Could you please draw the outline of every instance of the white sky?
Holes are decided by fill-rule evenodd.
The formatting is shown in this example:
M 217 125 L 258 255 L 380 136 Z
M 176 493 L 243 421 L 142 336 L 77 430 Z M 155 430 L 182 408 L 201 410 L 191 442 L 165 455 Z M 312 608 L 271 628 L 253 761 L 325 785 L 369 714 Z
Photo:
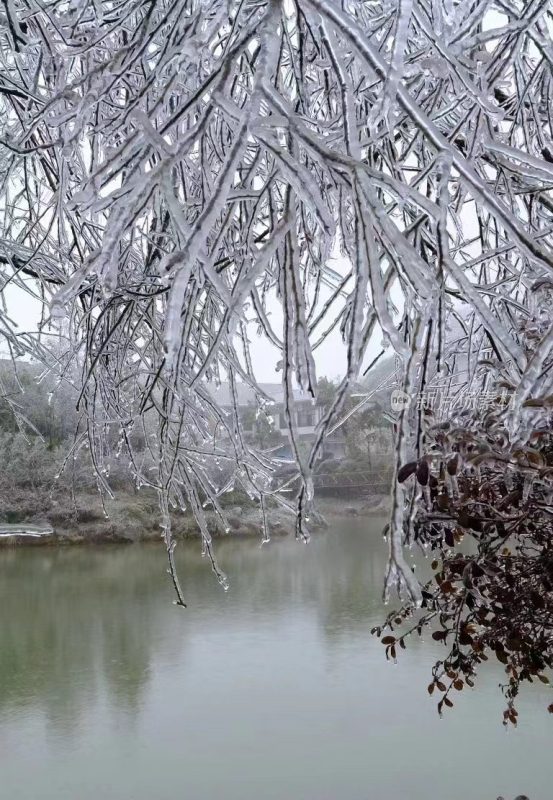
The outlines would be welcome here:
M 256 335 L 256 324 L 250 324 L 249 329 L 253 367 L 258 380 L 262 382 L 280 382 L 282 374 L 277 369 L 277 365 L 281 358 L 280 352 L 265 337 Z M 40 318 L 40 303 L 32 298 L 22 290 L 17 287 L 10 287 L 5 291 L 8 315 L 18 326 L 19 332 L 36 331 L 38 322 Z M 335 378 L 343 375 L 346 361 L 346 350 L 338 330 L 334 330 L 329 335 L 327 339 L 314 353 L 317 371 L 317 375 Z M 8 352 L 5 343 L 0 343 L 0 356 L 7 356 Z M 376 353 L 376 347 L 370 349 L 373 354 L 368 355 L 369 361 Z
M 263 336 L 257 335 L 257 323 L 252 322 L 248 327 L 252 362 L 257 379 L 261 382 L 281 382 L 282 374 L 276 367 L 282 357 L 280 351 Z M 8 315 L 17 325 L 20 332 L 36 332 L 41 312 L 41 304 L 17 286 L 9 285 L 4 292 Z M 342 377 L 345 371 L 346 359 L 346 347 L 342 341 L 338 325 L 314 352 L 317 376 L 335 379 Z M 282 315 L 279 303 L 275 300 L 272 304 L 269 299 L 268 314 L 277 336 L 281 336 Z M 367 365 L 380 350 L 381 336 L 378 332 L 369 345 L 365 359 Z M 314 343 L 330 324 L 339 309 L 338 304 L 335 311 L 331 310 L 327 318 L 316 329 L 312 338 Z M 345 275 L 348 265 L 344 258 L 330 258 L 331 265 L 338 275 Z M 318 307 L 320 308 L 331 290 L 322 288 Z M 9 353 L 5 342 L 0 341 L 0 357 L 6 357 Z M 249 320 L 253 316 L 251 309 L 247 315 Z

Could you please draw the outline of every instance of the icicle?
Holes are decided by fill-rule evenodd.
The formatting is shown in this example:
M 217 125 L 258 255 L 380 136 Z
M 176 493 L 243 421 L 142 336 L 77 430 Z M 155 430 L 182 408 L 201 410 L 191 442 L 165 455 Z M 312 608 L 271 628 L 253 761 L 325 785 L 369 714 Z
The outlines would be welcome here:
M 526 369 L 522 375 L 520 382 L 511 400 L 508 416 L 508 425 L 512 438 L 516 435 L 523 411 L 524 402 L 530 397 L 539 378 L 543 367 L 546 361 L 553 352 L 553 323 L 549 329 L 545 336 L 541 339 L 530 360 Z
M 398 86 L 402 78 L 408 41 L 410 22 L 413 9 L 413 0 L 399 0 L 399 4 L 396 21 L 396 29 L 388 79 L 387 78 L 382 104 L 382 115 L 388 122 L 388 126 L 392 128 L 393 122 L 390 118 Z

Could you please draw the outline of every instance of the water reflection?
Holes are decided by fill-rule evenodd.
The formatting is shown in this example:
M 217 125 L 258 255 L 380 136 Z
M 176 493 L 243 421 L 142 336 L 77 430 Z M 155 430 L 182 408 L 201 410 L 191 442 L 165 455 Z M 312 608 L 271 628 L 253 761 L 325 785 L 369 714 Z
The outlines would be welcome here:
M 495 689 L 501 674 L 491 669 L 479 694 L 463 697 L 454 715 L 440 723 L 424 690 L 433 653 L 417 641 L 397 667 L 386 664 L 380 644 L 368 634 L 384 613 L 380 599 L 385 557 L 378 520 L 318 535 L 308 548 L 286 539 L 262 549 L 254 540 L 224 540 L 218 544 L 219 561 L 233 581 L 229 594 L 222 593 L 194 541 L 178 546 L 178 562 L 190 608 L 185 612 L 174 607 L 161 546 L 13 550 L 0 552 L 0 740 L 1 798 L 95 800 L 101 795 L 129 800 L 187 796 L 194 798 L 355 799 L 381 795 L 389 800 L 426 800 L 436 757 L 449 769 L 447 800 L 466 799 L 459 748 L 472 760 L 481 784 L 471 787 L 470 800 L 510 796 L 523 791 L 538 800 L 547 780 L 544 758 L 549 723 L 545 711 L 545 688 L 538 687 L 524 699 L 522 731 L 505 735 L 498 720 L 502 702 Z M 477 741 L 471 742 L 475 728 L 486 738 L 486 756 Z M 509 748 L 524 760 L 520 769 L 510 762 Z M 395 774 L 401 761 L 410 775 Z M 33 759 L 33 772 L 25 768 L 30 753 Z
M 225 596 L 214 580 L 196 542 L 181 543 L 178 552 L 178 563 L 191 607 L 185 612 L 175 609 L 166 575 L 163 549 L 155 546 L 14 550 L 0 552 L 1 587 L 0 711 L 34 702 L 72 734 L 79 717 L 84 692 L 91 699 L 106 686 L 111 702 L 131 710 L 140 706 L 143 690 L 150 677 L 153 654 L 159 659 L 185 659 L 187 638 L 205 625 L 206 629 L 243 631 L 300 613 L 316 619 L 328 648 L 357 634 L 368 638 L 370 627 L 382 614 L 380 596 L 385 554 L 376 526 L 368 549 L 367 532 L 361 528 L 356 532 L 350 525 L 347 530 L 317 537 L 308 548 L 291 541 L 279 541 L 261 549 L 257 540 L 222 540 L 218 546 L 218 558 L 232 580 L 231 592 Z
M 0 711 L 34 702 L 40 704 L 47 715 L 70 729 L 76 723 L 83 705 L 81 696 L 84 691 L 92 699 L 104 680 L 109 686 L 115 701 L 130 706 L 136 705 L 148 675 L 152 643 L 152 632 L 159 607 L 158 599 L 162 589 L 151 558 L 140 552 L 118 549 L 109 551 L 74 549 L 64 550 L 11 551 L 2 553 L 0 565 L 2 580 L 0 585 L 1 629 L 2 647 L 0 651 Z

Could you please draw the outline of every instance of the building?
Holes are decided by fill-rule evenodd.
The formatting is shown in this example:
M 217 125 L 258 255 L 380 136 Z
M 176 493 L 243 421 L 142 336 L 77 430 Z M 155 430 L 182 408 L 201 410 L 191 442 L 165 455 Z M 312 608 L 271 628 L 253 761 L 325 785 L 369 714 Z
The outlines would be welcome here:
M 283 386 L 279 383 L 259 383 L 259 388 L 270 400 L 266 410 L 266 415 L 272 422 L 273 446 L 277 446 L 279 435 L 282 440 L 278 453 L 284 457 L 292 456 L 288 439 L 288 427 L 286 418 Z M 301 444 L 308 446 L 313 442 L 316 428 L 324 413 L 324 409 L 308 394 L 298 389 L 293 389 L 292 412 Z M 253 433 L 256 425 L 256 413 L 258 406 L 254 390 L 244 382 L 236 382 L 236 391 L 238 406 L 242 413 L 242 422 L 245 430 Z M 345 455 L 345 438 L 339 429 L 324 440 L 322 454 L 323 458 L 331 457 L 340 458 Z M 217 387 L 211 388 L 211 393 L 218 404 L 223 408 L 232 409 L 230 386 L 227 382 L 223 382 Z M 252 413 L 248 414 L 249 409 Z

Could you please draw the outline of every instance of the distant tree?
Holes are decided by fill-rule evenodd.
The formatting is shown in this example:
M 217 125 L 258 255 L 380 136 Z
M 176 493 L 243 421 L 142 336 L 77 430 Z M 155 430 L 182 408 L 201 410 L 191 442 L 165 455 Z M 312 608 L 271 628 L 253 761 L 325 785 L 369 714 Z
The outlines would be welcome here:
M 76 409 L 77 392 L 68 382 L 58 383 L 55 375 L 48 375 L 40 381 L 41 367 L 23 362 L 16 367 L 8 359 L 0 363 L 0 431 L 15 432 L 20 430 L 30 437 L 43 436 L 49 447 L 55 447 L 72 439 L 78 427 L 78 415 Z
M 257 408 L 257 406 L 248 406 L 241 411 L 241 419 L 244 430 L 253 443 L 263 450 L 282 441 L 282 436 L 279 430 L 276 428 L 274 419 L 270 413 L 270 409 L 266 412 Z
M 351 416 L 345 424 L 348 449 L 353 453 L 363 454 L 367 459 L 369 466 L 372 466 L 372 459 L 377 441 L 379 447 L 382 439 L 386 437 L 386 433 L 390 432 L 391 424 L 384 416 L 382 409 L 377 404 L 371 404 L 366 408 L 362 408 Z
M 322 407 L 325 411 L 330 409 L 335 399 L 338 386 L 337 382 L 335 382 L 328 378 L 323 376 L 324 377 L 319 378 L 317 388 L 317 404 Z
M 370 466 L 376 438 L 390 431 L 392 425 L 386 418 L 381 407 L 376 403 L 370 400 L 364 401 L 363 394 L 366 390 L 362 387 L 356 391 L 353 387 L 344 399 L 342 407 L 342 415 L 343 421 L 341 428 L 345 438 L 348 455 L 353 458 L 365 458 Z M 325 409 L 330 409 L 339 389 L 339 384 L 323 377 L 318 382 L 318 403 Z

